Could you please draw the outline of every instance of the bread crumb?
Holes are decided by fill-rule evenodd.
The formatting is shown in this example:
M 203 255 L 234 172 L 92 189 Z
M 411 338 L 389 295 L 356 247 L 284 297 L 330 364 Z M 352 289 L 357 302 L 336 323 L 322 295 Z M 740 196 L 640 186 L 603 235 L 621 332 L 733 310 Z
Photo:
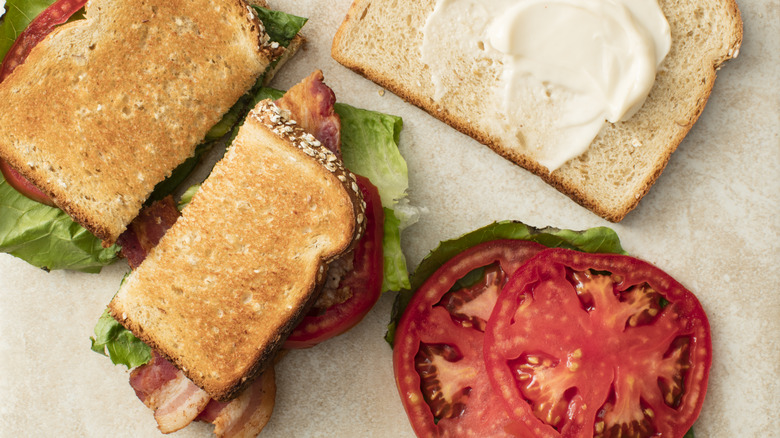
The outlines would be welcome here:
M 379 96 L 384 96 L 385 92 L 385 90 L 384 89 L 380 89 L 378 92 Z

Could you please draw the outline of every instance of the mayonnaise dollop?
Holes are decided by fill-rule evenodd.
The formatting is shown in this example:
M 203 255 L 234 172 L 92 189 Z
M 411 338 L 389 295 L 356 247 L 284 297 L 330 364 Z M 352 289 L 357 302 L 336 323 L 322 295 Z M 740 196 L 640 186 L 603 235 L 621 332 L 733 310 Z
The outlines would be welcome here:
M 5 13 L 5 0 L 0 0 L 0 19 L 2 19 L 2 18 Z
M 423 29 L 422 61 L 429 67 L 435 90 L 434 100 L 441 101 L 459 84 L 453 64 L 489 58 L 501 68 L 494 85 L 493 96 L 483 96 L 497 113 L 482 121 L 490 126 L 492 133 L 511 145 L 521 148 L 551 171 L 585 151 L 607 121 L 616 122 L 630 118 L 643 104 L 654 83 L 657 69 L 669 51 L 671 40 L 669 25 L 656 0 L 438 0 Z

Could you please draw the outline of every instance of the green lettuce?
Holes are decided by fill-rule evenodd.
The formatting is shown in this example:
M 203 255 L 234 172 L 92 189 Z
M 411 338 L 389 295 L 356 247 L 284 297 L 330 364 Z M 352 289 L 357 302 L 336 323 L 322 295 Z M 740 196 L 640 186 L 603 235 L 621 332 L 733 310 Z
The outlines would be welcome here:
M 200 184 L 196 184 L 189 187 L 182 195 L 178 203 L 177 207 L 179 211 L 182 211 L 191 201 L 193 197 L 200 187 Z
M 393 307 L 391 319 L 385 339 L 392 347 L 397 324 L 414 293 L 430 276 L 444 264 L 456 255 L 476 245 L 493 240 L 504 239 L 526 240 L 536 242 L 549 247 L 559 247 L 594 253 L 609 253 L 626 254 L 621 245 L 618 236 L 611 228 L 599 227 L 581 231 L 563 230 L 550 227 L 542 229 L 538 229 L 516 221 L 504 221 L 491 224 L 452 240 L 442 242 L 424 258 L 412 276 L 410 282 L 410 287 L 399 292 Z
M 350 170 L 367 178 L 378 188 L 384 208 L 392 208 L 400 200 L 406 197 L 408 186 L 408 172 L 406 163 L 398 149 L 399 138 L 403 123 L 401 117 L 356 108 L 342 104 L 336 104 L 336 111 L 342 119 L 342 151 L 344 163 Z
M 104 249 L 101 240 L 79 225 L 72 221 L 68 215 L 58 208 L 50 207 L 27 198 L 10 186 L 0 174 L 0 251 L 8 253 L 20 258 L 35 266 L 48 270 L 67 269 L 96 273 L 104 266 L 116 260 L 119 249 L 116 245 Z
M 408 270 L 406 260 L 401 247 L 401 221 L 397 217 L 394 210 L 389 208 L 384 208 L 384 224 L 383 247 L 384 275 L 382 287 L 382 292 L 389 291 L 397 291 L 410 287 Z
M 124 365 L 129 369 L 145 364 L 151 360 L 151 348 L 133 335 L 130 331 L 126 329 L 114 319 L 106 309 L 98 321 L 94 329 L 95 337 L 91 337 L 91 349 L 96 352 L 109 357 L 114 364 L 120 364 Z
M 0 23 L 0 60 L 2 60 L 17 38 L 22 31 L 27 28 L 31 21 L 45 9 L 57 0 L 6 0 L 6 7 L 7 11 Z
M 271 40 L 277 42 L 284 47 L 287 47 L 295 36 L 297 35 L 308 20 L 307 18 L 296 16 L 279 11 L 266 9 L 255 6 L 252 6 L 265 28 L 266 33 L 268 34 Z

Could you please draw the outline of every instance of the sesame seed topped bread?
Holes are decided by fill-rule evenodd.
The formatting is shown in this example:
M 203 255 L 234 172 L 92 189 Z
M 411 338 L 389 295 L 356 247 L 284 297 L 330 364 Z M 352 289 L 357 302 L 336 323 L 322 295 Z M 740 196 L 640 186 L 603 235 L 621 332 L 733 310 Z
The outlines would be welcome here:
M 194 153 L 195 147 L 268 66 L 273 53 L 262 24 L 243 0 L 91 0 L 86 7 L 85 18 L 58 27 L 33 49 L 25 62 L 0 84 L 0 156 L 53 199 L 56 205 L 108 244 L 114 241 L 139 211 L 156 184 L 166 178 L 174 168 Z
M 498 124 L 490 123 L 498 110 L 493 100 L 488 98 L 501 74 L 501 64 L 485 62 L 477 53 L 470 59 L 449 59 L 459 81 L 458 86 L 450 86 L 447 96 L 435 101 L 435 85 L 428 67 L 421 59 L 423 28 L 437 1 L 400 2 L 393 0 L 355 0 L 335 36 L 332 47 L 333 58 L 491 148 L 499 154 L 534 173 L 557 189 L 593 212 L 613 222 L 618 222 L 635 207 L 661 174 L 671 155 L 701 114 L 713 86 L 717 70 L 723 62 L 737 55 L 742 39 L 742 24 L 739 12 L 733 0 L 658 0 L 659 5 L 671 28 L 671 49 L 658 70 L 653 88 L 641 109 L 626 121 L 606 123 L 585 153 L 550 172 L 527 151 L 502 139 L 502 132 L 496 131 Z M 534 130 L 535 121 L 529 118 L 520 129 Z
M 109 306 L 113 316 L 153 349 L 168 358 L 194 382 L 216 399 L 226 400 L 238 394 L 273 358 L 286 337 L 302 317 L 325 278 L 326 264 L 349 249 L 363 232 L 364 215 L 362 198 L 354 177 L 332 152 L 286 117 L 274 103 L 266 100 L 259 103 L 250 113 L 224 158 L 218 162 L 180 218 L 138 268 L 130 274 Z

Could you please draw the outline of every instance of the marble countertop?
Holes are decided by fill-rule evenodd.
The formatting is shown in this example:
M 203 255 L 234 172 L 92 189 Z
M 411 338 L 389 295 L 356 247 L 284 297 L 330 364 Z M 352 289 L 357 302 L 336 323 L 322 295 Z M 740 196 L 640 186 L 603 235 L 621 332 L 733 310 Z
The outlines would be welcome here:
M 409 165 L 411 203 L 426 210 L 419 222 L 404 232 L 403 245 L 411 269 L 439 242 L 497 220 L 516 219 L 531 225 L 579 229 L 604 225 L 614 228 L 628 252 L 656 264 L 697 294 L 710 318 L 714 353 L 708 393 L 695 429 L 697 437 L 780 436 L 780 294 L 777 285 L 780 280 L 780 206 L 780 2 L 776 0 L 739 0 L 744 24 L 744 42 L 739 57 L 724 64 L 702 117 L 672 157 L 665 172 L 637 208 L 618 224 L 610 224 L 579 206 L 527 172 L 405 102 L 336 63 L 329 57 L 331 40 L 351 0 L 271 0 L 272 7 L 311 18 L 305 29 L 308 44 L 284 69 L 273 85 L 285 89 L 319 67 L 341 102 L 403 116 L 404 124 L 400 147 Z M 105 268 L 100 275 L 65 272 L 43 272 L 11 256 L 0 253 L 0 426 L 0 436 L 156 437 L 160 435 L 150 412 L 138 401 L 127 382 L 128 372 L 89 350 L 91 330 L 128 268 L 124 261 Z M 394 384 L 390 349 L 382 339 L 394 297 L 388 292 L 355 330 L 311 349 L 289 353 L 277 367 L 277 405 L 263 437 L 390 437 L 413 436 Z M 209 426 L 197 423 L 174 435 L 181 437 L 209 436 Z

